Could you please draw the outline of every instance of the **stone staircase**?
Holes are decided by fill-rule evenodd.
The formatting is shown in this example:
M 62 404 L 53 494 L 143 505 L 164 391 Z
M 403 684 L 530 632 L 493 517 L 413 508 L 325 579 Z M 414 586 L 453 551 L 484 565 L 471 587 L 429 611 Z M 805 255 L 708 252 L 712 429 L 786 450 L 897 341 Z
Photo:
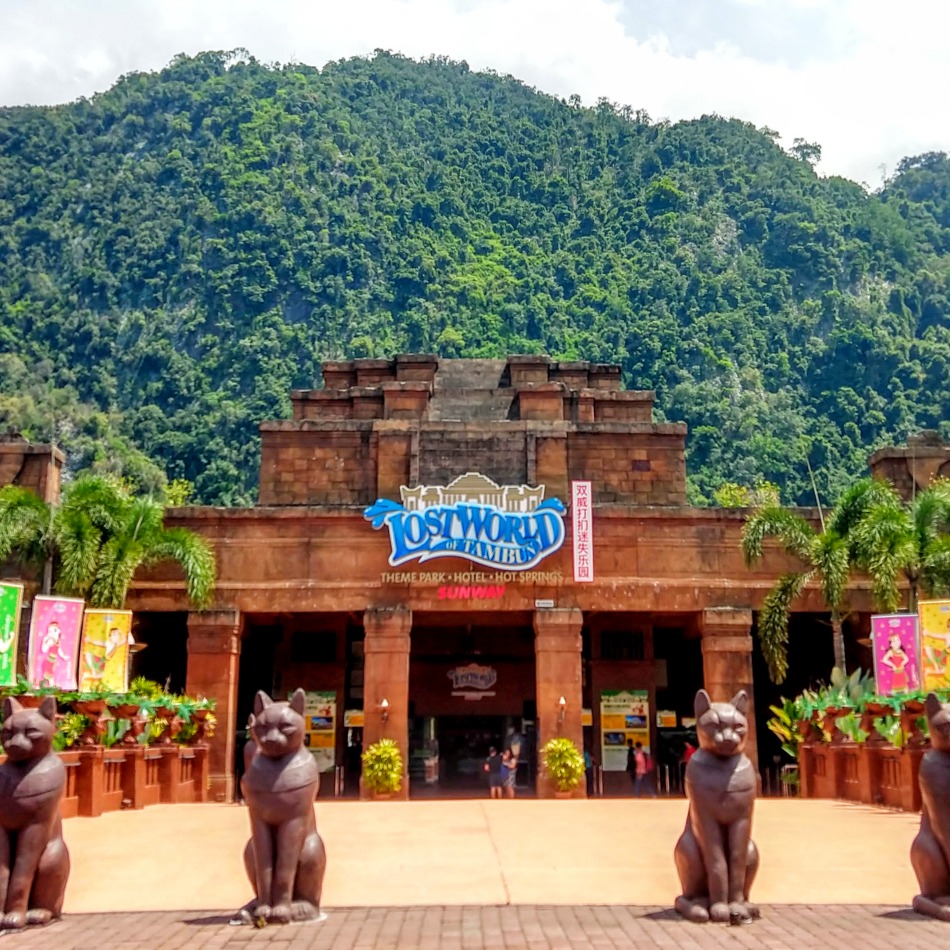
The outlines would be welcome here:
M 495 422 L 508 420 L 515 391 L 500 384 L 506 367 L 506 360 L 469 359 L 441 360 L 434 380 L 433 395 L 428 408 L 429 421 L 452 422 Z

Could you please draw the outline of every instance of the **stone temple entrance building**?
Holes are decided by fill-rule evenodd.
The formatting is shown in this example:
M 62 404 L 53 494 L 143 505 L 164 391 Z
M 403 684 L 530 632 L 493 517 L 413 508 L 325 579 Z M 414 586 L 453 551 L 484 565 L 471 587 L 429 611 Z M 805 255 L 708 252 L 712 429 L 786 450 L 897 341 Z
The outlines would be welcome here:
M 299 686 L 316 696 L 309 741 L 326 766 L 357 787 L 361 747 L 383 736 L 398 741 L 408 765 L 404 795 L 448 793 L 482 783 L 481 762 L 512 731 L 523 738 L 518 784 L 548 794 L 536 751 L 550 736 L 568 735 L 603 765 L 606 791 L 626 789 L 626 740 L 639 739 L 656 751 L 690 723 L 694 693 L 703 684 L 715 699 L 729 699 L 740 687 L 757 699 L 761 677 L 753 677 L 754 611 L 787 563 L 774 551 L 752 571 L 743 564 L 739 542 L 745 512 L 687 506 L 683 425 L 653 422 L 653 393 L 622 390 L 619 367 L 522 355 L 498 361 L 411 356 L 323 364 L 323 388 L 292 393 L 293 419 L 262 423 L 259 505 L 248 509 L 188 508 L 172 510 L 168 520 L 200 532 L 215 545 L 220 571 L 214 610 L 188 612 L 181 581 L 171 569 L 137 579 L 128 604 L 137 614 L 137 639 L 149 646 L 137 658 L 137 671 L 217 699 L 218 733 L 212 753 L 213 795 L 235 796 L 241 737 L 257 689 L 280 695 Z M 823 610 L 816 590 L 798 604 L 802 612 Z

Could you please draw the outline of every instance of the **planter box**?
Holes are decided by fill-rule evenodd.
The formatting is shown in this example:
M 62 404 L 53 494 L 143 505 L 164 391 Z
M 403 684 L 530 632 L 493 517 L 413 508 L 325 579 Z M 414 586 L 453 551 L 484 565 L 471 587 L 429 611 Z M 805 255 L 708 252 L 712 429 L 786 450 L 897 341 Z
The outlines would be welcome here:
M 66 786 L 61 804 L 61 817 L 68 818 L 79 816 L 95 817 L 105 812 L 119 810 L 124 807 L 138 809 L 157 803 L 203 802 L 208 800 L 209 761 L 207 744 L 191 746 L 149 747 L 144 746 L 104 748 L 100 746 L 87 746 L 62 752 L 58 754 L 66 769 Z
M 921 760 L 928 747 L 905 747 L 900 749 L 889 745 L 843 742 L 839 743 L 806 743 L 801 746 L 799 762 L 802 797 L 839 799 L 867 804 L 878 804 L 907 811 L 920 811 L 921 803 L 918 777 Z

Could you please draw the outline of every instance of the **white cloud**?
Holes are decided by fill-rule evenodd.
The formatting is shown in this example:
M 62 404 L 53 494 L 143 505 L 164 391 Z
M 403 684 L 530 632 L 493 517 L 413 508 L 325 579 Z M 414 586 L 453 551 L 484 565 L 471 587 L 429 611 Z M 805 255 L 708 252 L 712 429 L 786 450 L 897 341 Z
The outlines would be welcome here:
M 950 147 L 950 114 L 942 102 L 950 81 L 950 11 L 942 0 L 840 0 L 719 0 L 617 0 L 309 0 L 275 0 L 267 5 L 249 0 L 97 0 L 96 4 L 48 0 L 5 0 L 4 31 L 0 43 L 0 104 L 57 103 L 106 89 L 124 72 L 162 68 L 176 53 L 244 46 L 262 61 L 299 61 L 322 67 L 327 61 L 387 48 L 415 57 L 436 53 L 467 60 L 472 67 L 508 72 L 545 91 L 562 96 L 578 93 L 590 104 L 602 96 L 674 120 L 715 112 L 779 130 L 787 143 L 799 136 L 823 145 L 822 170 L 878 185 L 882 163 L 891 169 L 903 155 Z

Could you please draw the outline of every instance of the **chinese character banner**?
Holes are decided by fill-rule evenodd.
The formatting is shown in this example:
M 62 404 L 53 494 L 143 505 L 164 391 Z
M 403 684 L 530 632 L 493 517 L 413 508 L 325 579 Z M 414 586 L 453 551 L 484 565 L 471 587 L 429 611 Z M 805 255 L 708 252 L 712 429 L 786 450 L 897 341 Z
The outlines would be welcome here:
M 34 598 L 29 637 L 29 666 L 28 678 L 33 686 L 52 686 L 63 689 L 77 689 L 76 674 L 84 601 L 80 599 L 40 596 Z
M 920 666 L 917 615 L 912 614 L 872 615 L 871 622 L 875 681 L 878 694 L 887 696 L 916 690 L 920 684 Z
M 128 688 L 128 671 L 129 639 L 132 617 L 132 611 L 100 609 L 87 609 L 84 616 L 80 657 L 80 670 L 79 689 L 85 691 L 94 691 L 100 689 L 116 692 L 126 692 Z
M 16 678 L 16 663 L 18 636 L 23 590 L 22 585 L 10 583 L 0 583 L 0 686 L 14 685 Z
M 574 581 L 579 582 L 590 582 L 594 581 L 592 529 L 591 481 L 572 481 L 571 489 Z

